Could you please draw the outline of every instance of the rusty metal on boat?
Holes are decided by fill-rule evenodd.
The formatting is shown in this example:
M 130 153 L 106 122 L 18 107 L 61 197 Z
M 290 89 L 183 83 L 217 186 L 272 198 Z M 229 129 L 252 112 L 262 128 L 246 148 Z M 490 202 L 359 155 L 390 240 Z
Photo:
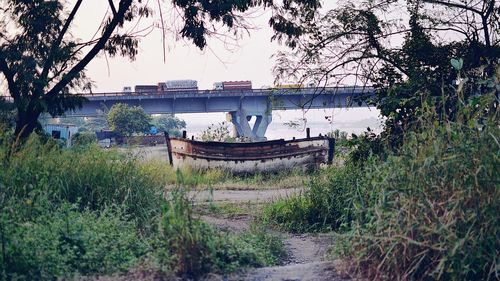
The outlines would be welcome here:
M 183 138 L 170 138 L 166 135 L 170 164 L 176 168 L 189 167 L 197 170 L 212 169 L 221 169 L 237 173 L 272 172 L 294 169 L 314 169 L 319 167 L 323 164 L 331 164 L 333 159 L 335 139 L 326 137 L 313 137 L 301 139 L 285 140 L 284 139 L 260 142 L 242 143 L 216 142 L 205 142 Z

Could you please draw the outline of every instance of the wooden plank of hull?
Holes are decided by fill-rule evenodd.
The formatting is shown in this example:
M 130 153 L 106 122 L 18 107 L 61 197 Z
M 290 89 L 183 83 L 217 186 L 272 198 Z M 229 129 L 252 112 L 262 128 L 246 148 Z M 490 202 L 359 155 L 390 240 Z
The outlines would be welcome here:
M 295 168 L 308 169 L 316 168 L 325 163 L 331 163 L 333 156 L 333 139 L 320 137 L 307 139 L 286 141 L 282 140 L 253 143 L 231 143 L 209 142 L 202 142 L 183 139 L 170 139 L 173 166 L 177 168 L 184 167 L 190 167 L 196 169 L 223 169 L 237 173 L 270 172 L 293 169 Z

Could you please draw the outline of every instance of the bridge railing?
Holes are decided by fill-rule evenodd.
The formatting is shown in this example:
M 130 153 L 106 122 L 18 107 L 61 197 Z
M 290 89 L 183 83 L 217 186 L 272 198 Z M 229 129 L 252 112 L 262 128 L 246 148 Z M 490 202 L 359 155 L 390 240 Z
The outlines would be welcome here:
M 260 96 L 276 94 L 318 94 L 327 93 L 331 94 L 332 92 L 345 93 L 351 92 L 356 93 L 364 92 L 369 93 L 373 91 L 372 87 L 352 86 L 345 86 L 341 87 L 308 88 L 273 88 L 263 89 L 241 90 L 216 90 L 172 91 L 150 92 L 109 92 L 87 93 L 77 93 L 80 95 L 87 97 L 127 97 L 125 96 L 136 97 L 140 96 L 149 97 L 169 97 L 180 98 L 185 97 L 208 96 L 206 97 L 215 96 L 219 97 L 228 96 Z
M 74 93 L 88 98 L 95 99 L 111 97 L 136 98 L 178 98 L 207 97 L 207 98 L 214 97 L 249 96 L 262 96 L 295 94 L 314 95 L 342 93 L 346 94 L 351 93 L 359 94 L 360 93 L 373 93 L 373 87 L 353 86 L 342 86 L 340 87 L 329 87 L 307 88 L 272 88 L 262 89 L 240 90 L 215 90 L 173 91 L 151 92 L 100 92 Z M 6 95 L 0 95 L 0 98 L 3 98 L 8 101 L 13 101 L 13 97 Z

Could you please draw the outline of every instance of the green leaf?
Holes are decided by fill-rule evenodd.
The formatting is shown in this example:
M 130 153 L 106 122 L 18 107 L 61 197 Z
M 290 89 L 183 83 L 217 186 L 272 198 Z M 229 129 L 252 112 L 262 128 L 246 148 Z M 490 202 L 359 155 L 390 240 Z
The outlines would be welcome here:
M 457 70 L 461 70 L 463 66 L 463 60 L 461 57 L 460 59 L 456 60 L 458 59 L 451 59 L 451 65 Z

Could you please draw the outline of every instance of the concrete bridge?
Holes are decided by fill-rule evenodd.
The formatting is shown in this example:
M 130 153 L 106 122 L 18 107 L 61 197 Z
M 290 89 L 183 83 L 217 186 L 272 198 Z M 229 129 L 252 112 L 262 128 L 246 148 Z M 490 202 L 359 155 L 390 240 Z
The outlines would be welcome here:
M 67 116 L 84 117 L 96 116 L 103 108 L 110 108 L 117 103 L 123 103 L 133 106 L 141 106 L 149 114 L 205 113 L 210 112 L 226 112 L 238 136 L 248 137 L 255 141 L 265 139 L 265 132 L 272 119 L 272 110 L 303 109 L 332 108 L 340 108 L 366 106 L 366 104 L 355 101 L 359 97 L 373 95 L 373 88 L 352 86 L 350 87 L 283 89 L 226 90 L 207 90 L 147 93 L 102 93 L 84 94 L 89 100 L 81 109 L 73 112 L 67 112 Z M 249 122 L 253 116 L 257 117 L 253 128 Z

